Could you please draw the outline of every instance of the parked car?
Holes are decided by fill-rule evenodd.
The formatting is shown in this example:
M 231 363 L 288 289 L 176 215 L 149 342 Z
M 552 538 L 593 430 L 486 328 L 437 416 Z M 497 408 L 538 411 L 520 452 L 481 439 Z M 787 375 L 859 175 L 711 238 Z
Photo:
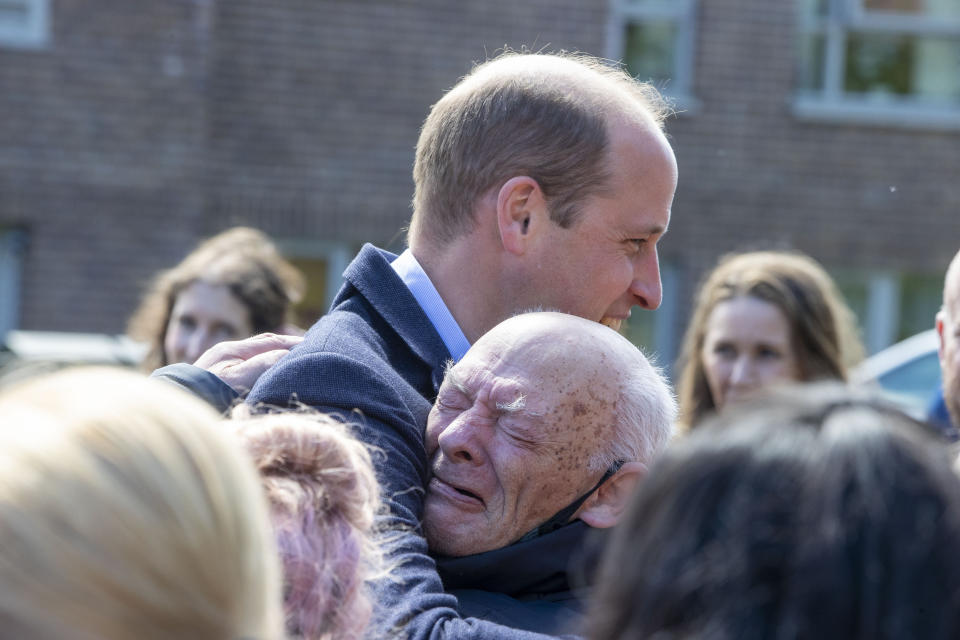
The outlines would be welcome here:
M 938 341 L 935 330 L 931 329 L 910 337 L 887 348 L 866 359 L 851 372 L 851 381 L 856 384 L 875 385 L 879 387 L 911 415 L 920 418 L 925 417 L 929 403 L 941 384 L 941 372 L 937 353 Z
M 146 346 L 136 342 L 123 335 L 11 330 L 0 338 L 0 383 L 9 383 L 35 374 L 75 365 L 112 365 L 134 367 L 141 361 L 146 351 Z

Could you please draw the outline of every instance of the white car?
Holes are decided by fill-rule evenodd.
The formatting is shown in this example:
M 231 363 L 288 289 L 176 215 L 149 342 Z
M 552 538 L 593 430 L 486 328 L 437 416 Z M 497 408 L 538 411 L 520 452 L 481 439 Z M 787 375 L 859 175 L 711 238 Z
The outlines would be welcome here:
M 866 359 L 851 372 L 851 380 L 854 384 L 877 385 L 911 415 L 918 418 L 925 418 L 928 406 L 934 394 L 941 384 L 941 372 L 937 353 L 938 341 L 935 330 L 931 329 L 912 336 L 881 351 Z

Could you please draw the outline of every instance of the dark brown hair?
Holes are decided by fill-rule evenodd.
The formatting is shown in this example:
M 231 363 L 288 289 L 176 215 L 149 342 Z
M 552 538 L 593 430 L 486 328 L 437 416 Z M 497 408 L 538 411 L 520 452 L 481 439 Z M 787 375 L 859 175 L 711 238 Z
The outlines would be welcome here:
M 948 639 L 960 636 L 960 548 L 960 481 L 952 468 L 953 453 L 925 427 L 882 401 L 835 384 L 826 383 L 780 392 L 731 408 L 674 445 L 653 467 L 634 497 L 607 550 L 591 609 L 589 638 L 593 640 L 680 639 L 745 640 L 820 638 L 827 640 L 897 640 L 901 638 Z

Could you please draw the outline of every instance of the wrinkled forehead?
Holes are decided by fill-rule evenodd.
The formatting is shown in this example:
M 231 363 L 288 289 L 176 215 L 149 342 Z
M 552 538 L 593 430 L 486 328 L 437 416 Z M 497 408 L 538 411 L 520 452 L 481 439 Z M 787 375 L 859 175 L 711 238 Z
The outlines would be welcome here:
M 450 372 L 456 382 L 476 384 L 480 379 L 493 378 L 513 381 L 522 393 L 536 395 L 530 399 L 552 404 L 566 399 L 612 406 L 620 392 L 615 360 L 603 349 L 597 348 L 588 337 L 536 336 L 506 339 L 485 335 Z

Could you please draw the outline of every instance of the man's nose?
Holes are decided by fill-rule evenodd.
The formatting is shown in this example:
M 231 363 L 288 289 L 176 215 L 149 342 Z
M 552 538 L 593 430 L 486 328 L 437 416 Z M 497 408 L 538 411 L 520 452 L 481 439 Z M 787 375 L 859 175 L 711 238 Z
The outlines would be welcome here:
M 479 426 L 469 409 L 458 416 L 438 435 L 438 444 L 445 457 L 452 461 L 478 465 L 482 463 L 484 458 L 481 440 L 483 426 Z
M 634 278 L 631 284 L 630 290 L 637 300 L 637 304 L 643 308 L 653 310 L 660 306 L 662 298 L 662 288 L 658 258 L 658 254 L 655 247 L 648 255 L 642 256 L 636 264 L 634 270 Z

